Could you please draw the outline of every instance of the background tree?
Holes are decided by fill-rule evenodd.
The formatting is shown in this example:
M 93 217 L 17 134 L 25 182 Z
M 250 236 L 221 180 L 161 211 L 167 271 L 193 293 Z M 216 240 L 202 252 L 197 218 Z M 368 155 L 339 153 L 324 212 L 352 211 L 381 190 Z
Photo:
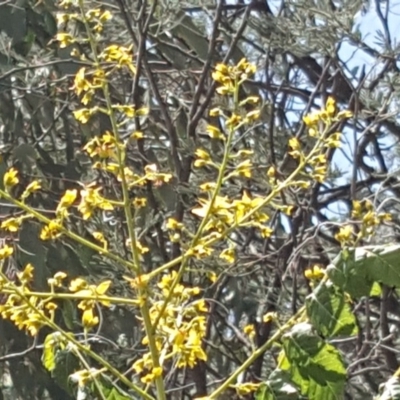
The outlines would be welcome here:
M 203 148 L 215 159 L 223 158 L 223 145 L 206 131 L 209 124 L 224 129 L 220 117 L 208 115 L 211 109 L 227 106 L 222 97 L 215 96 L 216 83 L 211 76 L 218 62 L 237 64 L 243 57 L 257 65 L 258 72 L 241 87 L 240 97 L 257 96 L 262 100 L 260 120 L 250 129 L 243 128 L 234 140 L 235 152 L 253 151 L 251 173 L 246 166 L 224 188 L 226 196 L 264 196 L 272 190 L 265 171 L 272 166 L 281 180 L 296 168 L 287 143 L 295 136 L 306 150 L 311 146 L 303 116 L 325 104 L 331 95 L 340 109 L 350 109 L 355 117 L 338 122 L 334 130 L 344 132 L 342 148 L 329 149 L 328 178 L 303 191 L 285 190 L 270 212 L 271 237 L 264 237 L 252 228 L 238 232 L 234 238 L 236 256 L 191 261 L 190 270 L 204 272 L 203 286 L 210 305 L 205 345 L 210 359 L 183 373 L 172 369 L 166 381 L 169 398 L 193 398 L 207 395 L 209 385 L 227 378 L 254 349 L 243 327 L 253 326 L 255 347 L 263 345 L 276 330 L 272 320 L 263 322 L 262 316 L 271 311 L 288 317 L 298 311 L 313 288 L 303 273 L 317 263 L 325 266 L 340 252 L 340 222 L 356 218 L 357 202 L 368 199 L 377 211 L 393 216 L 372 240 L 375 245 L 397 241 L 399 223 L 397 213 L 399 192 L 396 174 L 399 130 L 397 114 L 398 80 L 398 44 L 391 23 L 397 9 L 392 1 L 237 1 L 149 1 L 115 0 L 99 4 L 86 0 L 87 7 L 110 9 L 113 15 L 112 25 L 99 40 L 99 46 L 114 43 L 134 50 L 135 75 L 122 69 L 111 84 L 111 98 L 117 104 L 132 103 L 136 108 L 149 107 L 149 115 L 136 116 L 120 133 L 127 139 L 134 131 L 143 133 L 129 146 L 128 163 L 135 172 L 149 165 L 172 174 L 172 180 L 162 185 L 151 181 L 131 195 L 147 198 L 147 206 L 140 210 L 141 241 L 151 250 L 143 256 L 146 273 L 184 253 L 179 241 L 171 241 L 166 224 L 169 217 L 194 229 L 199 218 L 190 211 L 198 204 L 199 184 L 217 179 L 215 168 L 195 168 L 196 149 Z M 61 48 L 56 40 L 57 26 L 77 38 L 84 32 L 83 24 L 55 19 L 62 7 L 51 1 L 24 1 L 0 2 L 0 125 L 2 160 L 2 175 L 12 165 L 20 171 L 20 191 L 34 179 L 43 179 L 43 189 L 34 195 L 34 207 L 53 215 L 64 190 L 79 188 L 96 177 L 84 148 L 89 141 L 112 128 L 110 119 L 100 113 L 86 123 L 77 122 L 72 112 L 81 106 L 75 93 L 71 90 L 76 72 L 91 64 L 77 56 L 84 53 L 89 61 L 93 55 L 90 46 L 66 40 Z M 346 361 L 348 377 L 346 392 L 348 398 L 367 398 L 398 369 L 398 306 L 397 291 L 382 283 L 380 295 L 355 298 L 352 308 L 358 320 L 358 336 L 335 339 Z M 3 242 L 13 244 L 15 251 L 5 270 L 11 278 L 29 262 L 35 266 L 35 288 L 45 291 L 47 279 L 62 268 L 71 278 L 83 276 L 96 282 L 111 278 L 115 293 L 128 296 L 122 277 L 126 272 L 123 266 L 63 237 L 56 241 L 41 241 L 39 224 L 26 220 L 17 234 L 3 232 Z M 44 398 L 44 394 L 55 399 L 71 398 L 66 378 L 74 369 L 74 360 L 61 363 L 52 378 L 41 365 L 40 357 L 44 334 L 34 341 L 5 320 L 0 323 L 3 375 L 12 377 L 14 395 L 24 399 Z M 132 308 L 120 306 L 104 311 L 94 346 L 122 369 L 130 367 L 137 353 L 141 332 Z M 128 258 L 126 222 L 123 215 L 104 212 L 88 224 L 81 219 L 74 219 L 70 227 L 88 239 L 95 230 L 108 226 L 112 246 L 122 258 Z M 243 377 L 243 381 L 264 381 L 276 367 L 273 350 L 256 359 Z M 76 312 L 66 302 L 58 321 L 77 334 L 81 329 Z M 376 15 L 375 45 L 358 26 L 364 12 Z M 116 181 L 100 173 L 102 184 L 110 196 L 119 195 Z M 19 215 L 19 210 L 5 201 L 0 205 L 3 219 Z M 369 203 L 359 203 L 359 218 L 367 216 Z M 369 65 L 352 60 L 352 52 L 358 49 L 354 57 L 368 56 Z M 184 278 L 187 285 L 199 284 L 190 273 Z M 95 99 L 101 107 L 105 100 L 95 94 Z M 214 285 L 207 283 L 214 275 L 218 277 Z M 226 398 L 237 396 L 229 391 Z

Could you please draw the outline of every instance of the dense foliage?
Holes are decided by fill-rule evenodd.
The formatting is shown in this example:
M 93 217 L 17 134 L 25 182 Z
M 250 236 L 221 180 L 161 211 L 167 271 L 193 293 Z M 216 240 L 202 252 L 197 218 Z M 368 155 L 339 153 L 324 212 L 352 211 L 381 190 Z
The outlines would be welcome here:
M 398 46 L 391 20 L 397 11 L 394 2 L 288 0 L 276 1 L 237 1 L 111 0 L 103 3 L 90 0 L 0 1 L 0 207 L 1 211 L 0 334 L 0 398 L 41 399 L 294 399 L 400 399 L 399 328 L 400 249 L 397 243 L 399 224 L 398 215 L 397 142 L 400 130 L 397 111 L 399 89 Z M 377 26 L 373 42 L 362 28 L 363 18 L 374 15 Z

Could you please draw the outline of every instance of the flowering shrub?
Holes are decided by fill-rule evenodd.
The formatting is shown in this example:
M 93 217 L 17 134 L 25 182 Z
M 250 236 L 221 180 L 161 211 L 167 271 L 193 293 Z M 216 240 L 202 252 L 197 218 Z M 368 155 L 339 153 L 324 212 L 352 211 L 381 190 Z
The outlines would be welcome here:
M 179 244 L 181 254 L 147 271 L 143 259 L 152 252 L 147 243 L 141 240 L 144 227 L 138 223 L 142 212 L 146 212 L 148 200 L 141 190 L 147 186 L 161 188 L 176 178 L 173 172 L 150 162 L 139 172 L 128 163 L 129 146 L 144 139 L 143 132 L 135 130 L 127 136 L 120 134 L 137 118 L 145 117 L 150 111 L 147 107 L 115 101 L 112 95 L 112 79 L 122 71 L 136 77 L 135 48 L 103 43 L 102 34 L 112 20 L 112 12 L 101 9 L 86 9 L 84 1 L 63 0 L 59 6 L 65 10 L 58 15 L 59 27 L 68 26 L 69 21 L 82 24 L 87 32 L 83 38 L 61 30 L 56 38 L 62 49 L 74 44 L 91 47 L 91 59 L 75 50 L 74 54 L 87 64 L 76 73 L 72 90 L 83 106 L 72 113 L 83 126 L 97 115 L 104 114 L 109 118 L 112 128 L 89 139 L 83 148 L 91 163 L 94 179 L 63 193 L 51 217 L 32 206 L 31 199 L 42 187 L 41 180 L 33 180 L 19 194 L 15 188 L 21 183 L 18 169 L 11 168 L 5 173 L 1 198 L 14 204 L 22 213 L 2 221 L 1 228 L 11 233 L 17 233 L 27 219 L 40 223 L 40 240 L 55 241 L 65 237 L 124 267 L 125 296 L 113 294 L 113 279 L 95 282 L 91 279 L 69 276 L 68 271 L 60 271 L 48 278 L 48 291 L 36 291 L 34 283 L 35 265 L 27 264 L 14 281 L 0 272 L 0 292 L 7 297 L 0 307 L 0 315 L 34 337 L 44 330 L 48 332 L 43 345 L 43 364 L 50 372 L 56 368 L 58 351 L 67 349 L 77 357 L 79 366 L 71 376 L 81 390 L 91 390 L 103 398 L 107 397 L 104 381 L 110 382 L 121 398 L 129 398 L 128 392 L 145 399 L 167 399 L 166 382 L 172 370 L 192 370 L 210 359 L 208 315 L 213 300 L 207 297 L 209 287 L 221 281 L 226 267 L 236 262 L 237 250 L 235 235 L 251 230 L 261 238 L 270 238 L 274 233 L 270 218 L 276 211 L 289 216 L 295 212 L 294 205 L 280 200 L 287 193 L 297 193 L 329 179 L 328 151 L 341 145 L 341 133 L 335 126 L 353 116 L 348 110 L 338 110 L 334 97 L 329 97 L 320 110 L 305 115 L 303 119 L 311 145 L 306 150 L 299 137 L 293 136 L 288 142 L 287 157 L 295 164 L 292 172 L 284 173 L 272 164 L 257 172 L 269 185 L 268 193 L 252 194 L 250 188 L 234 194 L 230 189 L 231 182 L 253 178 L 255 172 L 252 148 L 235 150 L 242 130 L 251 130 L 260 119 L 261 99 L 256 96 L 243 96 L 243 86 L 256 72 L 256 66 L 244 58 L 234 65 L 217 64 L 211 77 L 216 85 L 214 96 L 223 99 L 220 106 L 211 109 L 208 116 L 219 124 L 208 124 L 205 130 L 210 139 L 223 150 L 219 157 L 200 147 L 193 150 L 193 168 L 214 172 L 203 176 L 216 178 L 198 183 L 197 205 L 189 205 L 185 218 L 195 221 L 195 229 L 183 219 L 171 216 L 163 220 L 169 248 Z M 271 312 L 266 312 L 261 321 L 274 327 L 273 335 L 264 343 L 255 343 L 257 326 L 250 322 L 240 332 L 252 351 L 223 382 L 212 383 L 206 399 L 215 399 L 231 389 L 241 396 L 257 393 L 258 399 L 270 399 L 284 391 L 316 399 L 340 397 L 346 380 L 346 372 L 339 351 L 324 339 L 342 334 L 355 335 L 357 330 L 354 316 L 349 308 L 351 300 L 337 279 L 330 280 L 322 265 L 313 265 L 303 273 L 313 291 L 306 303 L 291 318 Z M 122 304 L 133 308 L 142 331 L 141 346 L 127 372 L 119 369 L 92 347 L 88 338 L 101 325 L 102 311 Z M 335 237 L 344 250 L 375 234 L 377 226 L 390 219 L 390 215 L 376 212 L 371 203 L 354 201 L 351 225 L 340 227 Z M 123 213 L 129 251 L 127 259 L 117 252 L 109 230 L 93 223 L 97 215 Z M 276 358 L 277 369 L 267 377 L 246 382 L 238 379 L 258 358 L 275 345 L 282 349 Z M 59 325 L 55 313 L 71 300 L 79 313 L 83 339 L 73 331 Z M 192 262 L 218 258 L 221 266 L 211 269 L 195 269 Z M 71 222 L 78 217 L 84 220 L 91 237 L 73 230 Z M 6 245 L 0 250 L 1 261 L 13 256 L 13 248 Z M 116 189 L 112 191 L 102 185 L 104 175 L 112 179 Z M 185 278 L 189 273 L 196 284 L 188 285 Z M 330 310 L 324 308 L 329 302 Z

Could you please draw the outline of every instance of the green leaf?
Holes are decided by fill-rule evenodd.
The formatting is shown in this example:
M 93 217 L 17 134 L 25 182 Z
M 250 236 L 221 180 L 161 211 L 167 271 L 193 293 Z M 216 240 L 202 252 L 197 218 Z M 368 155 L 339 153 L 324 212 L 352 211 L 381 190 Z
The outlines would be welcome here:
M 368 246 L 342 251 L 332 264 L 327 269 L 328 274 L 333 283 L 348 293 L 353 297 L 358 298 L 370 294 L 373 282 L 379 282 L 390 286 L 400 287 L 400 263 L 398 263 L 400 255 L 400 245 L 382 245 L 380 246 Z
M 129 400 L 133 397 L 128 397 L 120 393 L 116 388 L 112 388 L 108 395 L 107 395 L 106 399 L 109 400 Z
M 380 282 L 387 285 L 392 286 L 400 287 L 400 265 L 399 261 L 400 253 L 400 245 L 384 245 L 380 246 L 362 247 L 356 249 L 355 254 L 355 259 L 357 263 L 362 265 L 367 271 L 367 275 L 373 282 Z
M 298 400 L 300 396 L 299 391 L 292 381 L 289 372 L 278 369 L 271 373 L 267 382 L 260 387 L 256 394 L 256 400 Z
M 329 282 L 323 282 L 316 288 L 312 294 L 307 297 L 306 304 L 307 313 L 314 328 L 322 335 L 327 338 L 343 335 L 356 335 L 358 330 L 355 317 L 351 310 L 349 303 L 346 300 L 345 294 L 334 286 Z
M 338 351 L 331 345 L 325 342 L 318 336 L 314 333 L 311 325 L 306 323 L 301 323 L 294 326 L 291 332 L 287 334 L 283 337 L 283 341 L 284 355 L 281 355 L 279 364 L 282 370 L 287 370 L 290 374 L 294 383 L 300 387 L 302 395 L 306 395 L 311 400 L 337 400 L 342 398 L 346 377 L 346 371 L 341 357 Z
M 345 292 L 349 293 L 351 297 L 358 298 L 366 296 L 370 293 L 373 282 L 367 277 L 367 270 L 355 262 L 355 251 L 354 250 L 346 250 L 341 252 L 335 259 L 332 264 L 328 266 L 327 273 L 332 282 Z
M 385 383 L 380 386 L 380 395 L 375 398 L 375 400 L 400 400 L 400 378 L 396 377 L 392 377 Z
M 79 369 L 79 360 L 71 351 L 67 350 L 58 350 L 56 353 L 56 360 L 55 358 L 56 365 L 52 373 L 52 375 L 55 380 L 62 388 L 68 392 L 72 392 L 71 382 L 69 376 L 77 370 Z

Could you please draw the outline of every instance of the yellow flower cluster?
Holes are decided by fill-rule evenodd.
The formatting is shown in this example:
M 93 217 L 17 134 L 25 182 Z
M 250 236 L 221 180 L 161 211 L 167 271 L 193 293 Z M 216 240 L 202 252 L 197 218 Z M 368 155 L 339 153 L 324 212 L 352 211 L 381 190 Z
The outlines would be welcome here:
M 368 239 L 375 235 L 377 229 L 382 223 L 391 221 L 393 217 L 388 213 L 377 213 L 374 208 L 373 204 L 367 199 L 361 201 L 355 200 L 352 204 L 351 218 L 355 219 L 353 225 L 346 225 L 341 227 L 335 237 L 336 240 L 340 242 L 341 246 L 352 246 L 362 239 Z M 360 228 L 357 234 L 356 233 L 354 227 L 357 224 Z
M 377 213 L 374 208 L 373 204 L 368 200 L 361 200 L 363 201 L 354 200 L 352 206 L 351 217 L 359 221 L 360 229 L 356 237 L 352 226 L 348 225 L 341 228 L 335 238 L 340 242 L 342 246 L 347 245 L 351 245 L 363 238 L 370 238 L 377 233 L 376 232 L 378 226 L 385 222 L 391 221 L 391 215 L 388 213 Z
M 302 163 L 309 176 L 315 181 L 321 183 L 325 181 L 327 175 L 328 169 L 326 154 L 326 149 L 340 147 L 341 136 L 341 132 L 335 132 L 331 133 L 330 129 L 333 123 L 341 121 L 352 116 L 350 111 L 343 111 L 337 112 L 336 102 L 333 97 L 328 97 L 325 106 L 320 110 L 312 112 L 303 117 L 303 121 L 308 130 L 308 135 L 317 141 L 316 147 L 317 151 L 307 158 L 307 156 L 303 151 L 301 143 L 297 137 L 290 138 L 288 143 L 289 151 L 289 155 L 296 160 Z M 275 179 L 275 173 L 270 168 L 268 175 L 273 183 Z M 303 183 L 300 187 L 306 187 Z
M 331 126 L 333 122 L 338 122 L 353 117 L 351 111 L 346 110 L 338 112 L 335 100 L 333 97 L 328 97 L 325 106 L 320 110 L 312 112 L 303 117 L 303 121 L 308 129 L 308 134 L 312 137 L 319 137 L 324 130 L 325 126 Z M 332 143 L 332 147 L 337 147 L 341 143 L 336 142 Z
M 98 286 L 94 285 L 90 285 L 87 281 L 81 278 L 77 278 L 70 282 L 69 290 L 74 293 L 78 297 L 84 298 L 78 303 L 78 308 L 83 311 L 82 316 L 82 322 L 83 326 L 87 329 L 91 328 L 99 323 L 99 318 L 94 315 L 94 307 L 97 301 L 104 305 L 108 307 L 110 305 L 110 301 L 102 299 L 103 300 L 98 300 L 98 296 L 103 296 L 110 287 L 111 281 L 109 280 L 102 282 Z
M 106 211 L 112 211 L 114 208 L 112 204 L 107 200 L 100 195 L 101 188 L 99 187 L 95 188 L 91 187 L 87 187 L 87 188 L 81 191 L 81 201 L 78 207 L 78 209 L 81 213 L 84 220 L 86 220 L 90 218 L 92 214 L 96 209 L 100 209 Z
M 252 198 L 245 190 L 241 199 L 231 200 L 226 197 L 217 196 L 210 212 L 210 217 L 204 229 L 205 232 L 217 232 L 221 233 L 234 224 L 244 227 L 255 227 L 263 237 L 269 237 L 273 230 L 265 223 L 269 221 L 269 216 L 261 209 L 254 212 L 254 209 L 259 208 L 264 201 L 263 197 L 256 197 Z M 204 219 L 208 212 L 211 199 L 199 199 L 200 206 L 192 210 L 192 214 Z M 248 217 L 251 211 L 252 215 Z
M 0 288 L 2 292 L 7 294 L 7 299 L 4 305 L 0 305 L 0 314 L 3 319 L 7 319 L 13 322 L 17 328 L 26 330 L 33 336 L 37 335 L 41 327 L 46 325 L 46 320 L 42 317 L 44 316 L 51 320 L 53 320 L 57 305 L 48 299 L 40 299 L 36 296 L 30 295 L 29 286 L 33 278 L 33 273 L 34 269 L 31 264 L 27 264 L 24 270 L 17 274 L 18 282 L 7 281 L 5 277 L 0 277 Z
M 199 295 L 200 289 L 196 287 L 191 288 L 175 282 L 177 278 L 177 274 L 174 270 L 171 274 L 163 276 L 158 285 L 159 291 L 157 295 L 159 300 L 153 302 L 150 312 L 150 318 L 155 330 L 153 337 L 160 355 L 160 365 L 172 361 L 177 368 L 194 367 L 200 359 L 206 361 L 207 357 L 202 347 L 202 340 L 206 331 L 206 319 L 204 315 L 207 311 L 204 299 L 194 300 L 193 297 Z M 136 361 L 133 366 L 136 372 L 142 375 L 141 380 L 145 383 L 149 383 L 162 372 L 161 367 L 154 367 L 150 353 L 146 353 L 143 357 Z M 139 280 L 126 278 L 136 290 L 139 285 L 147 285 L 148 280 L 145 275 Z M 141 343 L 148 344 L 150 339 L 146 335 Z
M 88 141 L 86 145 L 83 148 L 88 154 L 91 158 L 98 157 L 101 159 L 106 159 L 111 158 L 116 160 L 116 155 L 115 151 L 118 143 L 114 135 L 107 131 L 102 136 L 98 137 L 97 136 Z
M 74 80 L 74 84 L 73 88 L 78 96 L 81 96 L 82 92 L 84 94 L 81 100 L 81 104 L 87 105 L 92 99 L 95 93 L 95 89 L 101 89 L 105 78 L 105 72 L 101 69 L 97 69 L 88 76 L 85 66 L 76 73 Z M 77 115 L 75 112 L 75 116 Z
M 217 93 L 221 95 L 233 94 L 239 85 L 246 80 L 252 75 L 256 72 L 256 66 L 250 63 L 245 59 L 241 59 L 237 65 L 233 66 L 228 66 L 221 63 L 216 66 L 211 78 L 222 85 L 216 89 Z
M 112 19 L 112 14 L 107 10 L 102 10 L 98 8 L 88 10 L 82 17 L 81 13 L 74 13 L 73 10 L 74 6 L 76 6 L 75 2 L 71 0 L 62 0 L 59 6 L 69 11 L 67 12 L 60 12 L 56 14 L 56 18 L 58 27 L 65 25 L 69 21 L 81 22 L 86 21 L 90 27 L 93 32 L 99 34 L 103 31 L 104 27 L 104 23 Z M 66 41 L 65 36 L 68 35 L 72 39 L 70 35 L 66 33 L 60 33 L 57 35 L 57 39 L 60 43 L 61 48 L 69 46 L 68 45 L 72 42 Z

